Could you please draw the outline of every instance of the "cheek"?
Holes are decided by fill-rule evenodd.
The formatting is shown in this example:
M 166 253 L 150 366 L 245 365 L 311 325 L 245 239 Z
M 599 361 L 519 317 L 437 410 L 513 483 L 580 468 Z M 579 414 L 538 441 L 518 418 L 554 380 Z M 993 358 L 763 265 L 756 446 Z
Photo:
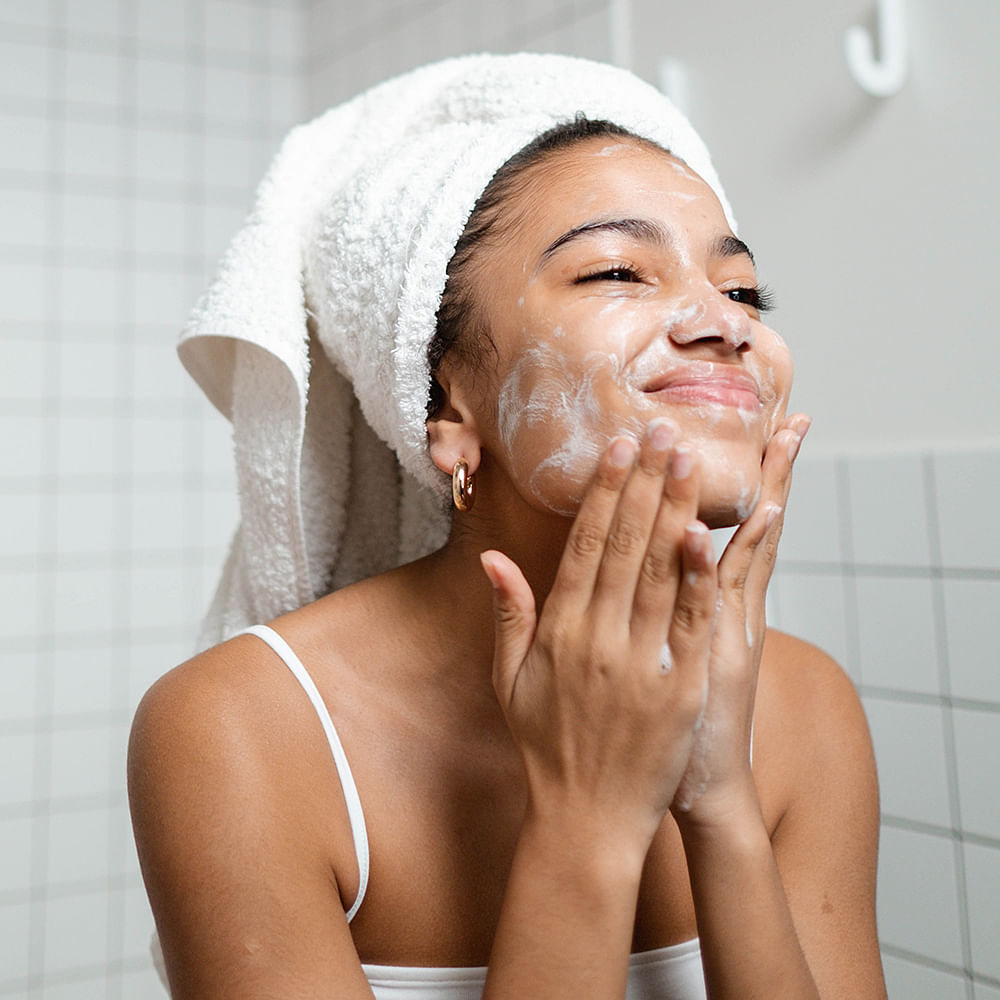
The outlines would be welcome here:
M 767 339 L 768 350 L 764 356 L 761 375 L 762 381 L 766 380 L 768 389 L 770 413 L 765 427 L 764 444 L 769 440 L 775 429 L 785 416 L 793 381 L 794 366 L 790 351 L 786 343 L 776 331 L 766 327 L 764 333 Z
M 621 379 L 621 360 L 616 356 L 597 352 L 579 358 L 549 343 L 531 348 L 522 355 L 501 388 L 498 397 L 498 434 L 501 454 L 517 487 L 528 500 L 561 514 L 574 514 L 602 453 L 614 436 L 625 431 L 640 435 L 643 427 L 633 418 L 616 416 L 615 399 Z

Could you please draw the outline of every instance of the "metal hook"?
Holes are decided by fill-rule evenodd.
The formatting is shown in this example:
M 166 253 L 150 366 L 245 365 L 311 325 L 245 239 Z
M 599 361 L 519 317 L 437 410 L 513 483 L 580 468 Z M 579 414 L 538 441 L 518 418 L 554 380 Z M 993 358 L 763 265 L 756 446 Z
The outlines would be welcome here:
M 874 96 L 885 97 L 893 95 L 901 89 L 907 73 L 907 57 L 904 10 L 904 0 L 877 0 L 877 21 L 880 46 L 880 59 L 875 56 L 875 46 L 870 33 L 863 27 L 856 25 L 849 28 L 845 34 L 845 52 L 848 66 L 856 82 L 866 91 Z

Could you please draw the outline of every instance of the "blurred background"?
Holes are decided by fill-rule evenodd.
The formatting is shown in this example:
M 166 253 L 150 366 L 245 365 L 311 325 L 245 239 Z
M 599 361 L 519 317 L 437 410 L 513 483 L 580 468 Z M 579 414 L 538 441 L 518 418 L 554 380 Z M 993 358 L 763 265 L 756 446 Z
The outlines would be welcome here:
M 124 782 L 126 733 L 137 701 L 153 678 L 188 656 L 237 516 L 227 426 L 194 389 L 173 354 L 177 332 L 250 204 L 253 189 L 287 128 L 385 77 L 446 55 L 477 51 L 553 50 L 628 64 L 655 84 L 665 77 L 707 141 L 779 309 L 775 318 L 799 362 L 795 404 L 817 419 L 800 463 L 771 604 L 773 623 L 814 640 L 843 662 L 860 688 L 871 723 L 884 787 L 879 919 L 891 996 L 903 1000 L 1000 1000 L 1000 534 L 993 511 L 1000 493 L 1000 415 L 991 288 L 998 270 L 995 166 L 1000 78 L 992 51 L 1000 34 L 1000 3 L 907 1 L 908 72 L 900 93 L 884 99 L 865 94 L 847 71 L 842 38 L 850 25 L 876 28 L 874 0 L 804 5 L 578 0 L 0 0 L 0 893 L 0 998 L 157 998 L 163 996 L 147 954 L 152 927 L 129 830 Z

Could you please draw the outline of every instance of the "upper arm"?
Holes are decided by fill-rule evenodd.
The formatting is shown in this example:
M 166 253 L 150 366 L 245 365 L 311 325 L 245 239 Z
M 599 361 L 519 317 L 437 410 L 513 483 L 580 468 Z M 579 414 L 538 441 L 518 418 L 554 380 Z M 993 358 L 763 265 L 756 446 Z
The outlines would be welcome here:
M 772 836 L 773 850 L 802 947 L 822 996 L 883 997 L 884 993 L 875 919 L 875 896 L 879 818 L 878 789 L 873 752 L 864 713 L 853 685 L 837 664 L 814 646 L 778 633 L 769 633 L 757 715 L 769 778 L 781 791 L 781 806 Z
M 370 999 L 341 905 L 325 839 L 330 830 L 317 821 L 304 785 L 307 777 L 288 755 L 288 739 L 267 696 L 212 650 L 160 679 L 142 701 L 133 724 L 128 765 L 130 807 L 142 871 L 160 936 L 174 1000 L 195 997 L 229 998 L 338 996 Z

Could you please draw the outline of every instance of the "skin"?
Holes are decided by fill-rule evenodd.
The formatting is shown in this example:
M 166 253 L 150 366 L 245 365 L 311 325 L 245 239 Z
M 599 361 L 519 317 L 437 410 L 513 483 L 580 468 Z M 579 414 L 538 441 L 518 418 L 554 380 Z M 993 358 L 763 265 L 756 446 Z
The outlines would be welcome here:
M 838 667 L 814 647 L 764 628 L 764 606 L 794 460 L 809 420 L 783 414 L 791 373 L 786 348 L 736 290 L 756 284 L 749 256 L 718 251 L 729 231 L 715 195 L 678 160 L 631 143 L 587 142 L 544 162 L 512 206 L 506 239 L 477 259 L 475 278 L 499 353 L 494 371 L 484 374 L 446 363 L 439 374 L 447 402 L 427 427 L 431 456 L 445 475 L 463 457 L 477 474 L 477 505 L 457 519 L 448 545 L 428 558 L 336 592 L 273 623 L 307 665 L 337 725 L 364 803 L 373 860 L 368 895 L 352 925 L 343 918 L 360 882 L 343 799 L 321 727 L 301 690 L 270 650 L 253 637 L 238 637 L 173 670 L 148 692 L 135 719 L 129 760 L 130 797 L 140 858 L 176 997 L 372 997 L 359 963 L 489 967 L 486 997 L 622 997 L 630 953 L 700 937 L 709 995 L 718 998 L 885 997 L 873 920 L 878 803 L 870 741 L 854 689 Z M 668 242 L 601 230 L 548 247 L 581 224 L 635 217 L 652 221 Z M 649 394 L 649 380 L 690 364 L 709 381 Z M 743 522 L 716 563 L 705 524 Z M 737 391 L 711 366 L 729 366 L 753 377 L 756 399 Z M 642 281 L 622 281 L 621 265 L 639 266 Z M 587 445 L 565 449 L 568 430 Z

